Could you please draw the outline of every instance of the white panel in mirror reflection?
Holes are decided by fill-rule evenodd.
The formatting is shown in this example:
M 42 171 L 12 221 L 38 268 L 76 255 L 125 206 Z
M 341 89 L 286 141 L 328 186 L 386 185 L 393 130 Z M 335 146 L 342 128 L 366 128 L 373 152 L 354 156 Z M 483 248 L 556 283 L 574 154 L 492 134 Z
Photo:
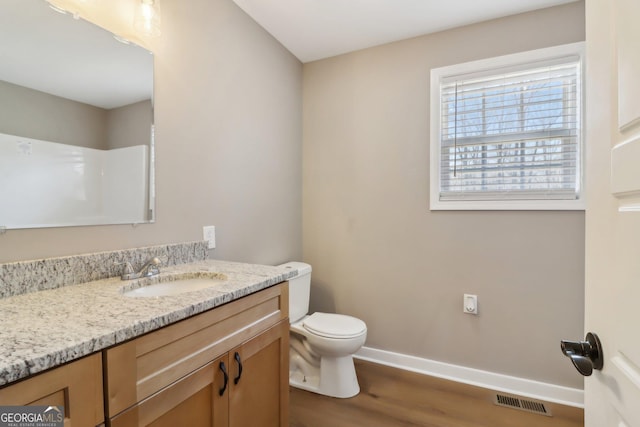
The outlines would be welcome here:
M 143 145 L 112 150 L 100 150 L 8 135 L 0 133 L 0 225 L 9 229 L 79 225 L 137 223 L 148 221 L 148 147 Z
M 104 223 L 139 223 L 147 220 L 148 192 L 148 147 L 143 145 L 129 147 L 104 151 L 104 167 L 102 188 L 103 198 L 103 207 Z

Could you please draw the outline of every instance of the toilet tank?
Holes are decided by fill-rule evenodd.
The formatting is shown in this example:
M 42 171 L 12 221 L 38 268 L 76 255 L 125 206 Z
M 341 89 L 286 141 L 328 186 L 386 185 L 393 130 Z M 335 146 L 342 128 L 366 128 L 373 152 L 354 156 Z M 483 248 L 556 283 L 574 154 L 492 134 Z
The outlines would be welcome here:
M 278 266 L 286 268 L 298 270 L 298 275 L 289 279 L 289 313 L 290 323 L 296 322 L 304 317 L 309 312 L 310 286 L 310 278 L 312 269 L 310 265 L 302 262 L 289 262 Z

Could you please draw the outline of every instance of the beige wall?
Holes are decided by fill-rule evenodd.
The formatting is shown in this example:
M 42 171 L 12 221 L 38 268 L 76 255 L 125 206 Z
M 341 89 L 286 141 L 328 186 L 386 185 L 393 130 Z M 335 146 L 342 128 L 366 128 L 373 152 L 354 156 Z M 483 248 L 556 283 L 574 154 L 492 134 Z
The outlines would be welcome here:
M 510 17 L 390 44 L 304 65 L 303 112 L 303 259 L 312 265 L 312 310 L 329 310 L 361 317 L 369 327 L 367 346 L 539 381 L 580 388 L 583 381 L 559 350 L 559 339 L 583 336 L 584 212 L 429 212 L 429 81 L 431 68 L 559 44 L 584 40 L 584 4 L 580 2 L 554 8 Z M 480 315 L 476 317 L 461 313 L 463 293 L 478 294 Z
M 6 82 L 0 80 L 0 132 L 8 134 L 66 144 L 98 149 L 120 148 L 149 143 L 152 120 L 152 106 L 150 100 L 140 102 L 109 110 L 74 101 Z
M 210 254 L 216 258 L 264 263 L 276 263 L 301 257 L 301 115 L 302 65 L 293 56 L 229 0 L 167 0 L 162 2 L 162 37 L 143 41 L 155 54 L 155 92 L 157 219 L 155 224 L 132 226 L 106 226 L 21 230 L 11 230 L 0 236 L 0 262 L 202 239 L 202 225 L 217 226 L 217 248 Z M 110 2 L 93 2 L 85 7 L 101 25 L 130 37 L 134 1 L 115 0 Z
M 107 111 L 107 143 L 108 149 L 120 148 L 141 145 L 148 145 L 151 137 L 151 128 L 153 121 L 152 104 L 150 100 L 148 100 L 112 109 Z
M 106 135 L 106 124 L 107 112 L 103 109 L 6 82 L 0 80 L 0 132 L 12 135 L 98 149 L 106 149 L 107 144 Z

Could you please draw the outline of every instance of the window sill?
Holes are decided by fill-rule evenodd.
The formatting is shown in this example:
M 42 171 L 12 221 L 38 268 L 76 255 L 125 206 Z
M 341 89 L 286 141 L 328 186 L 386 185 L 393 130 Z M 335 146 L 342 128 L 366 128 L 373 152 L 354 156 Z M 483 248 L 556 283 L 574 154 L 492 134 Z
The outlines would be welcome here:
M 496 211 L 509 210 L 514 211 L 518 210 L 539 211 L 584 211 L 586 208 L 585 198 L 577 200 L 524 200 L 502 201 L 463 201 L 465 200 L 449 201 L 431 200 L 430 207 L 431 211 L 447 210 L 452 211 L 466 210 L 489 211 Z

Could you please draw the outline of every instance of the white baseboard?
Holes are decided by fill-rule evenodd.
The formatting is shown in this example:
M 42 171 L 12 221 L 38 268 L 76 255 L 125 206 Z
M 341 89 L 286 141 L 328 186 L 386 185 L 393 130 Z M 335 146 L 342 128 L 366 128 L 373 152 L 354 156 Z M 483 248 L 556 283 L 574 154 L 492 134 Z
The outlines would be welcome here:
M 576 407 L 584 408 L 584 394 L 583 390 L 525 379 L 431 360 L 367 347 L 362 347 L 354 356 L 355 358 L 414 372 L 450 380 L 506 393 L 514 394 L 534 399 Z

